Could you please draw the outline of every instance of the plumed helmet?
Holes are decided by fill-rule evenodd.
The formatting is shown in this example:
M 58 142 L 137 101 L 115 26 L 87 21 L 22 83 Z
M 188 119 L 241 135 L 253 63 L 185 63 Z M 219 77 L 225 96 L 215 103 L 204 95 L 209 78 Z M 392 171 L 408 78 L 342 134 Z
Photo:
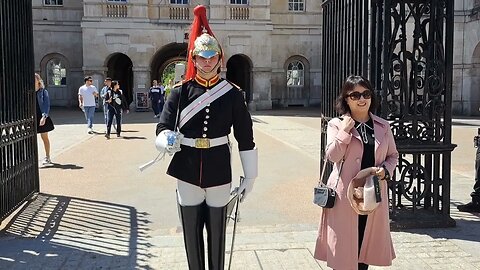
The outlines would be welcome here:
M 204 33 L 198 37 L 194 42 L 194 48 L 192 52 L 192 56 L 194 56 L 198 55 L 205 58 L 211 58 L 222 53 L 218 42 L 216 38 L 212 36 L 207 33 Z
M 197 55 L 202 56 L 200 57 L 210 58 L 218 54 L 218 55 L 222 56 L 222 51 L 217 39 L 216 39 L 214 34 L 209 25 L 206 14 L 206 9 L 204 5 L 199 5 L 194 8 L 194 17 L 189 35 L 189 41 L 187 63 L 187 67 L 185 77 L 186 81 L 187 80 L 194 78 L 196 74 L 196 69 L 193 62 L 193 57 Z

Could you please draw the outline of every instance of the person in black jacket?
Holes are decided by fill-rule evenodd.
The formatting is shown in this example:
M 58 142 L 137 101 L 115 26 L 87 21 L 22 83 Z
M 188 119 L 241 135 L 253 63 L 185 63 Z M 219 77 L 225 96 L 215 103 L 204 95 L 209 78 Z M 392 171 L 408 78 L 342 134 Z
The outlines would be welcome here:
M 105 96 L 106 103 L 108 104 L 108 113 L 107 132 L 105 136 L 108 139 L 110 139 L 110 133 L 114 115 L 115 116 L 117 125 L 116 128 L 117 133 L 117 137 L 121 136 L 122 111 L 125 110 L 128 114 L 128 105 L 124 96 L 120 88 L 119 82 L 115 80 L 111 82 L 111 87 L 107 92 Z
M 157 127 L 156 147 L 160 151 L 174 155 L 166 173 L 177 179 L 177 194 L 189 269 L 205 269 L 203 229 L 206 225 L 208 237 L 208 261 L 209 269 L 223 269 L 225 256 L 226 206 L 230 198 L 232 181 L 230 132 L 232 126 L 234 135 L 238 143 L 245 179 L 236 190 L 242 202 L 252 189 L 257 173 L 258 156 L 253 137 L 252 121 L 240 89 L 219 76 L 222 59 L 222 50 L 207 23 L 205 6 L 197 6 L 194 10 L 195 16 L 190 37 L 187 70 L 184 81 L 173 88 L 166 102 Z M 202 27 L 207 33 L 202 34 Z

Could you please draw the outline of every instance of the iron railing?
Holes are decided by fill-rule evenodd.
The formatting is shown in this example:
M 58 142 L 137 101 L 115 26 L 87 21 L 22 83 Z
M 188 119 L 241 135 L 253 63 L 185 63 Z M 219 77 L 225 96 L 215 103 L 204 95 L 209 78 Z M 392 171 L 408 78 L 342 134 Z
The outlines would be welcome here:
M 454 226 L 455 222 L 450 216 L 450 183 L 451 151 L 456 147 L 451 142 L 451 114 L 453 58 L 453 1 L 443 0 L 358 0 L 329 0 L 323 2 L 323 35 L 322 82 L 323 114 L 328 117 L 335 117 L 334 104 L 342 83 L 346 76 L 353 73 L 368 76 L 380 100 L 380 106 L 377 114 L 390 121 L 399 152 L 401 155 L 393 183 L 390 187 L 391 219 L 394 228 L 409 227 L 433 227 Z M 322 146 L 327 139 L 322 135 Z M 326 129 L 324 121 L 322 131 Z
M 39 191 L 38 161 L 36 123 L 35 93 L 33 89 L 34 79 L 34 66 L 32 12 L 32 0 L 9 0 L 0 2 L 0 137 L 0 161 L 1 165 L 0 176 L 0 221 L 6 217 L 35 192 Z

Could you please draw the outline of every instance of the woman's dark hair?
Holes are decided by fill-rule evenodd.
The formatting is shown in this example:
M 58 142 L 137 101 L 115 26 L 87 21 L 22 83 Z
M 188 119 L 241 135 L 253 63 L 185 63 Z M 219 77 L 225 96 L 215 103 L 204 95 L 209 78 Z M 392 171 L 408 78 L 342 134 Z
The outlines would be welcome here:
M 113 91 L 114 89 L 114 88 L 118 83 L 118 81 L 117 80 L 113 80 L 111 83 L 110 89 L 111 88 Z
M 352 113 L 346 101 L 348 93 L 352 91 L 357 85 L 366 88 L 372 92 L 371 101 L 369 111 L 373 113 L 377 107 L 376 96 L 374 92 L 371 84 L 368 79 L 364 78 L 363 76 L 355 75 L 350 75 L 345 79 L 340 95 L 337 97 L 335 107 L 337 112 L 340 114 Z

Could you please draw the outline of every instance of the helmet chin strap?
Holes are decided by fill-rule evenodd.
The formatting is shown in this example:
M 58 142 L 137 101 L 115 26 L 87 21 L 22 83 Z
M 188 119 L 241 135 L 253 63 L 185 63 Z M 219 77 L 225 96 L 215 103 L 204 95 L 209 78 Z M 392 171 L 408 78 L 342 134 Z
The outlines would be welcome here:
M 219 73 L 218 70 L 220 66 L 221 62 L 220 57 L 217 63 L 214 67 L 210 72 L 207 72 L 198 66 L 197 66 L 195 61 L 195 65 L 197 69 L 197 73 L 198 71 L 199 76 L 205 79 L 210 79 L 212 78 Z

